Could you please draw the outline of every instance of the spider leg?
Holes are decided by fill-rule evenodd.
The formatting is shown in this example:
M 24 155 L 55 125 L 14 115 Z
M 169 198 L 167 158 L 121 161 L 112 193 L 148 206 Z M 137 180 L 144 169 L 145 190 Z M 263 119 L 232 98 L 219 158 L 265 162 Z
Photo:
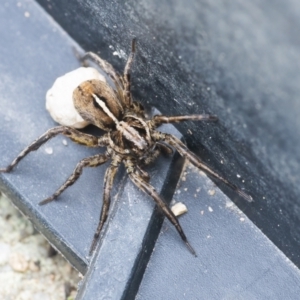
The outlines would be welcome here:
M 140 177 L 147 182 L 149 182 L 150 178 L 149 174 L 138 165 L 136 165 L 136 171 L 138 172 Z
M 151 163 L 157 159 L 159 155 L 163 152 L 163 154 L 171 155 L 173 153 L 173 149 L 168 145 L 160 142 L 156 142 L 152 149 L 141 157 L 139 159 L 143 164 L 147 165 Z
M 162 152 L 167 155 L 169 155 L 173 154 L 173 150 L 169 145 L 159 142 L 157 142 L 157 144 L 161 151 Z
M 195 115 L 175 116 L 171 116 L 155 115 L 151 121 L 150 119 L 150 124 L 155 128 L 159 126 L 164 123 L 174 123 L 191 120 L 192 121 L 216 121 L 218 120 L 217 116 L 213 115 L 202 114 L 200 115 Z
M 101 58 L 96 54 L 92 52 L 86 52 L 83 56 L 79 57 L 77 56 L 80 62 L 84 63 L 86 60 L 90 59 L 98 65 L 114 82 L 121 86 L 122 86 L 120 80 L 120 75 L 116 72 L 111 64 Z
M 79 54 L 77 56 L 81 63 L 85 66 L 87 65 L 86 60 L 90 59 L 94 62 L 111 78 L 114 83 L 116 88 L 115 92 L 119 95 L 119 99 L 122 103 L 122 105 L 126 105 L 126 100 L 123 100 L 124 96 L 124 80 L 122 76 L 117 72 L 115 70 L 112 65 L 101 58 L 96 54 L 92 52 L 86 52 L 81 58 Z
M 83 56 L 85 53 L 84 54 L 75 47 L 74 46 L 72 47 L 73 53 L 76 58 L 80 63 L 82 67 L 90 67 L 90 65 L 87 61 L 87 59 L 83 59 Z
M 113 159 L 111 164 L 106 171 L 104 181 L 104 185 L 103 202 L 101 211 L 100 215 L 100 219 L 95 233 L 93 239 L 89 252 L 90 256 L 93 252 L 96 246 L 100 233 L 107 218 L 110 205 L 110 194 L 115 176 L 119 166 L 120 162 L 119 158 L 116 155 L 115 159 Z
M 39 205 L 43 205 L 48 203 L 54 200 L 66 189 L 70 186 L 74 184 L 80 176 L 84 167 L 96 167 L 106 162 L 109 158 L 107 155 L 103 154 L 98 154 L 84 159 L 79 162 L 71 175 L 61 187 L 51 196 L 40 202 Z
M 139 172 L 133 171 L 132 162 L 128 160 L 125 164 L 128 173 L 130 178 L 135 185 L 154 199 L 154 200 L 158 206 L 169 220 L 175 227 L 179 234 L 191 253 L 196 257 L 196 253 L 188 241 L 186 236 L 178 220 L 172 211 L 169 207 L 161 198 L 153 186 L 146 182 L 142 177 L 137 174 Z
M 125 64 L 123 79 L 124 77 L 124 96 L 126 103 L 127 107 L 128 106 L 132 103 L 130 89 L 131 88 L 130 71 L 131 67 L 134 57 L 136 49 L 136 41 L 135 37 L 132 41 L 132 47 L 131 52 L 128 58 L 126 65 Z
M 156 131 L 154 135 L 154 139 L 161 140 L 168 143 L 172 146 L 178 151 L 181 156 L 185 157 L 194 165 L 208 174 L 223 182 L 224 183 L 232 189 L 238 194 L 242 197 L 249 202 L 253 202 L 253 198 L 240 189 L 235 185 L 227 180 L 223 177 L 214 171 L 209 167 L 197 156 L 186 147 L 184 143 L 174 136 L 170 134 L 167 134 Z
M 51 129 L 46 132 L 33 142 L 27 147 L 14 159 L 12 163 L 5 168 L 0 169 L 0 172 L 10 172 L 20 161 L 22 159 L 29 153 L 36 150 L 46 142 L 50 139 L 60 134 L 61 134 L 69 138 L 75 142 L 89 147 L 95 147 L 99 146 L 98 138 L 94 136 L 79 132 L 75 129 L 69 127 L 63 126 L 58 126 Z

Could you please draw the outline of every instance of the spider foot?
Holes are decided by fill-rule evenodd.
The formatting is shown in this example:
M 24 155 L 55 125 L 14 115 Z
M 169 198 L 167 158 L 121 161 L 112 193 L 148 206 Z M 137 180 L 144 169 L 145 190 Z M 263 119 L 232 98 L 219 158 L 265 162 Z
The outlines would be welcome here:
M 6 173 L 10 172 L 12 168 L 8 167 L 6 168 L 0 168 L 0 173 Z
M 218 121 L 218 117 L 215 115 L 207 115 L 207 118 L 204 120 L 209 121 Z
M 197 255 L 195 251 L 188 241 L 186 239 L 185 243 L 188 248 L 189 251 L 196 257 L 197 257 Z
M 40 202 L 39 203 L 40 206 L 44 205 L 55 200 L 56 197 L 54 196 L 50 196 L 52 197 L 49 197 Z
M 72 49 L 73 53 L 76 58 L 80 63 L 83 67 L 90 67 L 90 65 L 84 58 L 84 54 L 86 53 L 83 53 L 77 48 L 73 46 Z
M 99 236 L 100 235 L 96 234 L 95 233 L 94 238 L 90 247 L 89 251 L 89 255 L 90 257 L 93 253 L 96 247 L 98 240 Z
M 251 196 L 247 194 L 243 191 L 239 189 L 237 189 L 236 192 L 247 201 L 249 202 L 253 202 L 254 201 L 252 197 L 253 196 Z

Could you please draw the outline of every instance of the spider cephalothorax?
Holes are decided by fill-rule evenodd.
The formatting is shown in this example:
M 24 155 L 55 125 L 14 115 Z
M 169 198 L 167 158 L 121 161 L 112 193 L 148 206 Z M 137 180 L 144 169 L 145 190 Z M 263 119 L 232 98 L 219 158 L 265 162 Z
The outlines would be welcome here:
M 90 254 L 94 249 L 97 241 L 108 214 L 110 203 L 110 193 L 115 175 L 121 163 L 125 165 L 128 175 L 135 185 L 153 198 L 165 215 L 175 227 L 191 252 L 195 255 L 195 252 L 189 243 L 176 217 L 168 206 L 164 202 L 156 191 L 149 183 L 149 175 L 141 168 L 156 159 L 162 151 L 170 153 L 173 148 L 193 164 L 208 174 L 222 181 L 248 201 L 252 201 L 251 197 L 212 170 L 205 164 L 180 141 L 175 136 L 157 131 L 156 128 L 165 123 L 179 122 L 188 120 L 201 121 L 213 121 L 217 120 L 216 116 L 210 115 L 165 116 L 157 115 L 151 119 L 147 119 L 141 104 L 132 100 L 130 89 L 130 69 L 135 51 L 135 40 L 133 40 L 131 53 L 128 59 L 122 76 L 117 73 L 110 64 L 91 52 L 86 53 L 81 60 L 91 59 L 108 74 L 115 84 L 114 89 L 102 80 L 89 80 L 80 84 L 73 92 L 73 100 L 76 110 L 84 120 L 106 131 L 103 136 L 99 137 L 83 133 L 71 127 L 65 126 L 60 126 L 50 129 L 21 152 L 13 162 L 6 168 L 0 170 L 0 172 L 9 172 L 25 156 L 30 152 L 36 150 L 47 141 L 58 134 L 68 137 L 73 141 L 89 147 L 106 147 L 106 152 L 89 157 L 80 161 L 71 175 L 61 187 L 50 197 L 40 202 L 41 206 L 56 199 L 66 188 L 74 183 L 80 176 L 84 167 L 96 167 L 111 159 L 111 163 L 105 174 L 103 200 L 99 223 L 90 249 Z

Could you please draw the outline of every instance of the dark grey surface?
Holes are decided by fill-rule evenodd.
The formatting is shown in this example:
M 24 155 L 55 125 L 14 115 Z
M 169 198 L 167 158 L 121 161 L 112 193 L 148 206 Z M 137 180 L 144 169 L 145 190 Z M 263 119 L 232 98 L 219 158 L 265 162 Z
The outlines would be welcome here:
M 180 181 L 174 200 L 184 202 L 187 206 L 189 212 L 180 217 L 180 221 L 191 242 L 197 253 L 198 257 L 194 257 L 178 242 L 176 234 L 171 228 L 169 223 L 165 221 L 154 250 L 145 272 L 136 300 L 165 299 L 195 299 L 199 300 L 214 299 L 242 300 L 249 299 L 285 299 L 294 300 L 299 299 L 300 287 L 300 272 L 272 242 L 248 219 L 244 213 L 240 210 L 202 173 L 194 167 L 188 167 L 183 180 Z
M 125 61 L 125 56 L 120 59 L 114 54 L 128 53 L 131 37 L 138 36 L 138 50 L 133 77 L 133 94 L 144 103 L 156 104 L 166 114 L 213 112 L 221 118 L 218 124 L 187 124 L 179 127 L 185 134 L 189 128 L 193 134 L 186 134 L 190 144 L 208 161 L 239 186 L 245 186 L 256 201 L 249 206 L 231 193 L 230 197 L 238 201 L 240 206 L 295 263 L 299 262 L 299 188 L 297 184 L 299 163 L 297 150 L 299 131 L 297 115 L 299 90 L 299 44 L 298 29 L 299 3 L 290 1 L 280 2 L 259 1 L 248 3 L 234 1 L 229 4 L 192 1 L 187 5 L 179 1 L 125 3 L 84 1 L 81 8 L 76 1 L 47 1 L 46 5 L 65 28 L 88 50 L 99 50 L 102 57 L 108 60 L 121 71 Z M 245 299 L 275 297 L 280 286 L 283 295 L 294 299 L 299 285 L 298 271 L 249 221 L 241 222 L 235 210 L 224 209 L 224 203 L 232 203 L 217 192 L 214 197 L 203 198 L 189 206 L 190 212 L 182 218 L 185 232 L 198 253 L 198 259 L 192 256 L 168 223 L 155 251 L 140 290 L 140 297 L 150 297 L 155 291 L 156 295 L 212 295 L 217 299 L 236 299 L 241 292 Z M 20 150 L 54 124 L 44 108 L 45 92 L 57 77 L 79 66 L 71 51 L 73 41 L 33 2 L 29 1 L 20 5 L 5 2 L 0 8 L 1 29 L 0 64 L 0 167 L 4 166 L 13 159 Z M 0 175 L 0 186 L 71 263 L 83 273 L 87 270 L 87 253 L 100 212 L 103 176 L 105 168 L 87 169 L 78 183 L 66 191 L 56 203 L 40 208 L 37 203 L 52 193 L 67 177 L 81 158 L 94 154 L 98 150 L 85 148 L 69 142 L 67 147 L 63 145 L 60 136 L 26 158 L 12 174 Z M 135 261 L 125 261 L 128 249 L 132 247 L 139 254 L 144 241 L 139 240 L 118 252 L 115 247 L 110 260 L 111 244 L 122 244 L 126 237 L 114 222 L 120 222 L 119 216 L 128 207 L 127 213 L 145 206 L 138 217 L 132 220 L 145 223 L 145 217 L 152 209 L 150 198 L 144 202 L 139 198 L 136 206 L 126 206 L 120 198 L 113 210 L 111 226 L 106 229 L 108 235 L 119 230 L 120 236 L 107 240 L 95 258 L 78 297 L 99 293 L 98 285 L 116 287 L 118 296 L 123 291 L 124 281 L 116 285 L 122 272 L 118 267 L 124 263 L 128 279 L 128 266 L 136 267 Z M 205 193 L 205 186 L 190 178 L 187 187 L 193 191 L 202 188 L 200 193 Z M 117 180 L 115 193 L 127 191 L 121 172 Z M 168 170 L 159 162 L 151 170 L 159 175 Z M 164 183 L 155 175 L 154 182 L 161 187 Z M 53 155 L 46 154 L 45 147 L 53 147 Z M 207 211 L 208 202 L 213 210 L 212 214 Z M 175 291 L 167 294 L 166 286 Z M 114 265 L 115 254 L 119 261 Z M 109 275 L 101 270 L 110 270 Z
M 263 232 L 299 266 L 300 230 L 300 176 L 300 138 L 299 108 L 300 86 L 300 2 L 295 0 L 222 1 L 191 0 L 187 2 L 182 0 L 104 1 L 92 0 L 84 1 L 38 0 L 83 48 L 98 52 L 122 71 L 123 62 L 113 55 L 114 51 L 126 50 L 133 36 L 138 37 L 138 48 L 137 63 L 134 68 L 133 83 L 134 95 L 144 103 L 150 103 L 164 113 L 173 114 L 180 113 L 209 112 L 219 116 L 220 121 L 216 126 L 187 123 L 177 126 L 187 139 L 190 146 L 216 169 L 238 185 L 244 185 L 256 202 L 246 209 L 247 214 Z M 245 209 L 244 203 L 231 194 L 241 208 Z

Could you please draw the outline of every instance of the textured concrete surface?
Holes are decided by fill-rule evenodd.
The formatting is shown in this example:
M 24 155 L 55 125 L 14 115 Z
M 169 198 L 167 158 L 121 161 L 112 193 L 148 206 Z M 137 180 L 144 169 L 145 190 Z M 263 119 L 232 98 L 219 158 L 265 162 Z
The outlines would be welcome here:
M 77 288 L 77 284 L 80 279 L 79 273 L 60 255 L 49 256 L 51 249 L 49 244 L 43 236 L 34 229 L 32 223 L 28 220 L 16 209 L 5 195 L 1 194 L 0 197 L 0 291 L 0 299 L 11 300 L 56 300 L 75 299 Z

